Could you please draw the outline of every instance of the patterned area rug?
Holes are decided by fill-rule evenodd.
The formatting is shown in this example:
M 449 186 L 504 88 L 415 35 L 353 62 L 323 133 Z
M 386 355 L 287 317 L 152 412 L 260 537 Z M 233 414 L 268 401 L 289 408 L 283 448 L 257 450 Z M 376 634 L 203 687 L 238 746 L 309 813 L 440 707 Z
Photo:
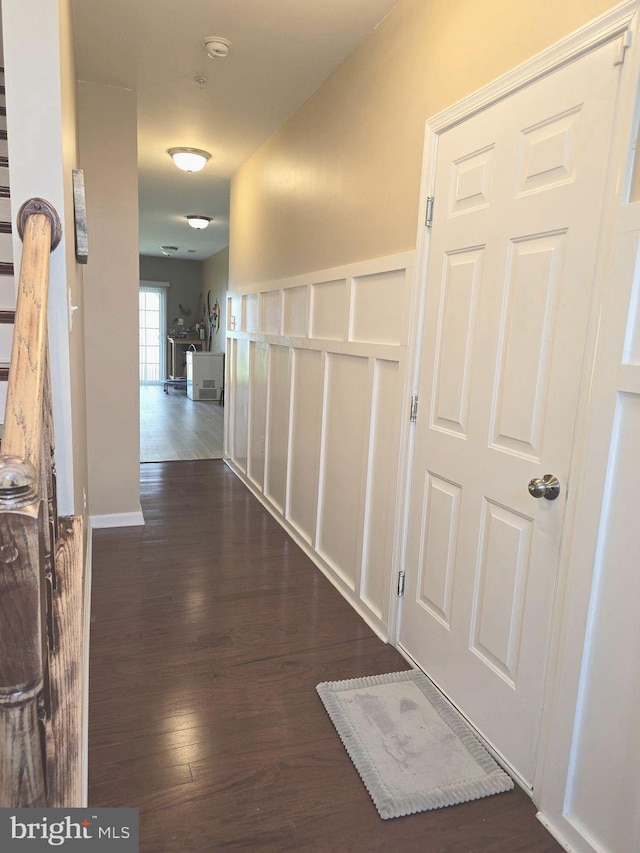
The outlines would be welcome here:
M 351 759 L 362 779 L 381 817 L 385 819 L 456 804 L 513 789 L 513 781 L 498 765 L 469 726 L 421 671 L 410 671 L 318 684 L 317 691 Z

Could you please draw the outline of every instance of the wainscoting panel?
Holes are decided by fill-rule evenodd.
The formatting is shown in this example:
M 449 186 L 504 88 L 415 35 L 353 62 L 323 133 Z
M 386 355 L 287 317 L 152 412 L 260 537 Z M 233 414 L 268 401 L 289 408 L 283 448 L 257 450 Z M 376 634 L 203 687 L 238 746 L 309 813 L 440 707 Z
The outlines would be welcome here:
M 279 345 L 270 345 L 270 372 L 267 431 L 265 484 L 264 493 L 279 512 L 283 514 L 286 500 L 287 468 L 287 456 L 289 440 L 290 378 L 290 364 L 291 358 L 289 348 Z
M 259 307 L 259 299 L 258 294 L 250 294 L 243 297 L 242 304 L 242 330 L 254 333 L 258 331 Z
M 352 284 L 352 303 L 351 326 L 349 339 L 355 342 L 368 342 L 401 345 L 403 339 L 404 321 L 401 310 L 407 303 L 407 291 L 410 285 L 406 278 L 404 269 L 355 277 Z M 389 294 L 394 294 L 393 300 L 389 301 Z
M 309 543 L 314 542 L 317 504 L 317 494 L 322 416 L 323 358 L 321 352 L 295 348 L 293 352 L 293 371 L 290 430 L 291 434 L 289 456 L 289 476 L 286 517 Z
M 640 596 L 640 574 L 637 569 L 637 557 L 640 547 L 640 529 L 637 516 L 640 497 L 640 392 L 640 368 L 636 368 L 636 393 L 619 393 L 607 487 L 609 496 L 603 517 L 601 544 L 592 599 L 599 612 L 591 618 L 591 642 L 587 645 L 590 676 L 583 676 L 583 705 L 574 736 L 573 758 L 574 782 L 565 807 L 572 823 L 597 844 L 598 850 L 623 851 L 636 849 L 640 838 L 640 820 L 637 809 L 639 786 L 636 763 L 640 758 L 640 742 L 638 738 L 638 704 L 640 697 L 640 683 L 636 675 L 640 642 L 637 607 Z M 589 783 L 594 778 L 602 780 L 598 786 Z
M 640 307 L 640 203 L 623 206 L 611 280 L 612 286 L 600 329 L 604 340 L 602 361 L 606 369 L 606 395 L 602 390 L 603 382 L 595 386 L 594 395 L 601 409 L 612 403 L 613 413 L 608 451 L 601 461 L 606 463 L 606 475 L 596 551 L 580 683 L 579 701 L 573 729 L 569 777 L 572 781 L 566 788 L 562 812 L 573 828 L 595 849 L 624 853 L 640 849 L 640 779 L 637 771 L 640 760 L 640 741 L 638 734 L 640 631 L 638 608 L 640 593 L 638 508 L 640 504 Z M 591 490 L 592 465 L 586 468 L 585 482 Z M 618 334 L 617 342 L 612 336 L 612 327 Z
M 394 534 L 396 499 L 399 489 L 399 452 L 403 413 L 409 418 L 409 393 L 406 370 L 409 306 L 412 289 L 413 253 L 405 253 L 257 286 L 228 296 L 227 464 L 241 477 L 332 582 L 381 636 L 387 639 L 390 597 L 399 566 L 398 546 Z
M 308 328 L 308 287 L 304 286 L 298 286 L 285 289 L 283 292 L 284 308 L 283 319 L 283 331 L 284 335 L 291 336 L 306 337 Z
M 237 466 L 246 474 L 247 468 L 247 459 L 248 437 L 247 431 L 248 423 L 249 377 L 249 341 L 245 339 L 234 341 L 231 382 L 234 388 L 234 392 L 232 400 L 233 418 L 232 457 Z
M 347 302 L 348 298 L 347 283 L 345 279 L 339 280 L 314 283 L 311 287 L 312 302 L 311 315 L 311 336 L 315 338 L 340 341 L 345 340 L 347 332 L 346 323 L 348 319 Z
M 357 519 L 361 512 L 364 461 L 367 448 L 367 430 L 371 407 L 367 358 L 328 353 L 326 366 L 325 411 L 321 458 L 321 480 L 318 519 L 317 550 L 352 591 L 355 591 L 358 574 L 361 524 L 344 524 L 344 518 Z
M 240 330 L 242 327 L 242 296 L 236 296 L 228 298 L 227 315 L 227 321 L 228 329 L 233 330 Z
M 396 361 L 375 360 L 374 366 L 369 443 L 368 453 L 365 510 L 364 536 L 361 566 L 360 595 L 364 603 L 381 621 L 385 621 L 388 606 L 389 580 L 388 567 L 392 564 L 393 520 L 389 513 L 387 501 L 380 499 L 393 493 L 397 468 L 393 466 L 393 460 L 397 458 L 398 412 L 391 403 L 399 397 L 399 367 Z
M 282 302 L 280 290 L 263 293 L 261 301 L 261 331 L 265 334 L 279 334 L 281 323 L 281 308 Z
M 268 346 L 263 343 L 251 341 L 249 345 L 250 349 L 250 365 L 249 446 L 248 467 L 247 474 L 259 489 L 263 489 L 264 483 L 266 419 L 267 403 L 267 376 Z

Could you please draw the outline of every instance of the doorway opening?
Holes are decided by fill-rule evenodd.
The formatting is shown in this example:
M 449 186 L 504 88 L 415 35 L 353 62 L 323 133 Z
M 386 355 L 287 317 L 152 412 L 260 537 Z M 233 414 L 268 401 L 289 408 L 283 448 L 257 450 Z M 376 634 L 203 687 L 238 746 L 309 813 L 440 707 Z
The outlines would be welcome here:
M 220 458 L 223 454 L 224 410 L 217 402 L 204 403 L 196 402 L 187 396 L 186 387 L 174 387 L 165 382 L 170 374 L 168 348 L 167 298 L 169 283 L 145 281 L 139 285 L 139 372 L 140 394 L 140 462 L 152 462 Z

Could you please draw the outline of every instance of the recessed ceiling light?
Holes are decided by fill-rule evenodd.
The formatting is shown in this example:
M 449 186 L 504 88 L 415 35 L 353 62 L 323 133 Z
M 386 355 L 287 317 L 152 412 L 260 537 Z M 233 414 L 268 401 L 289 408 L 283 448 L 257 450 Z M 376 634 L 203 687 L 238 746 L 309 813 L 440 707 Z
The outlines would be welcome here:
M 206 164 L 211 157 L 210 153 L 201 149 L 186 147 L 169 148 L 167 152 L 172 158 L 176 166 L 183 171 L 191 172 L 200 171 Z
M 195 229 L 201 230 L 207 228 L 211 221 L 213 221 L 211 217 L 200 215 L 187 215 L 185 218 L 190 226 Z
M 178 251 L 179 247 L 173 246 L 161 246 L 160 248 L 163 255 L 168 256 L 172 255 Z

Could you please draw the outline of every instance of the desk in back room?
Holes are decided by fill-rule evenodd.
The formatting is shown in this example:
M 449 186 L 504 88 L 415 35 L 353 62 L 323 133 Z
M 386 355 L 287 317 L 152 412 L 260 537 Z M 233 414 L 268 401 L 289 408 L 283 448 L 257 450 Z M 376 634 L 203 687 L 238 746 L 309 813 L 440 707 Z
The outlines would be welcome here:
M 195 337 L 188 337 L 167 336 L 168 348 L 167 352 L 168 368 L 168 375 L 169 379 L 175 379 L 186 378 L 186 353 L 192 345 L 198 351 L 204 351 L 205 341 Z

